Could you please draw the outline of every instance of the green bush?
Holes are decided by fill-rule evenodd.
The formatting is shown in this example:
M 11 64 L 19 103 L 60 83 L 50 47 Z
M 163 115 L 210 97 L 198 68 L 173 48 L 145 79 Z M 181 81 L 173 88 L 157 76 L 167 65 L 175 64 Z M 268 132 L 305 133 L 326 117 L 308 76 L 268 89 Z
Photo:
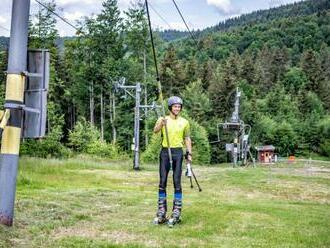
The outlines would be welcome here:
M 297 92 L 302 89 L 303 89 L 304 86 L 308 81 L 307 77 L 302 69 L 297 67 L 292 67 L 285 73 L 282 82 L 283 85 L 287 91 L 291 91 L 292 93 Z
M 73 130 L 69 132 L 69 145 L 74 151 L 81 152 L 87 152 L 88 145 L 92 144 L 100 139 L 100 132 L 88 122 L 84 119 L 81 119 L 81 120 L 77 122 Z
M 273 144 L 274 139 L 274 135 L 277 124 L 272 118 L 268 116 L 262 115 L 259 120 L 256 121 L 256 124 L 252 130 L 252 143 L 254 143 L 262 145 L 268 145 Z
M 330 157 L 330 139 L 326 139 L 328 140 L 325 140 L 320 144 L 321 154 L 326 156 L 329 157 Z
M 278 124 L 275 129 L 273 135 L 274 138 L 273 143 L 276 147 L 276 148 L 281 155 L 287 155 L 294 154 L 295 150 L 295 147 L 297 139 L 297 135 L 294 131 L 292 125 L 285 121 L 282 121 L 284 122 Z
M 119 155 L 118 150 L 116 146 L 106 142 L 99 140 L 95 141 L 94 141 L 86 146 L 86 153 L 99 156 L 113 159 L 117 159 Z
M 50 130 L 44 138 L 36 140 L 37 139 L 27 139 L 23 141 L 20 147 L 20 154 L 25 155 L 46 158 L 54 157 L 57 158 L 66 158 L 72 155 L 70 150 L 61 143 L 61 140 L 63 135 L 64 115 L 59 114 L 56 110 L 56 106 L 54 102 L 50 101 L 48 105 L 47 112 L 48 122 Z
M 149 162 L 155 162 L 158 160 L 159 154 L 161 147 L 161 135 L 159 134 L 152 134 L 152 135 L 146 150 L 143 152 L 141 157 L 142 161 Z
M 295 149 L 296 141 L 297 143 L 298 136 L 294 129 L 292 125 L 286 121 L 278 122 L 274 121 L 271 117 L 267 116 L 261 116 L 260 120 L 258 120 L 253 130 L 253 143 L 260 145 L 274 145 L 277 151 L 282 155 L 286 155 L 294 153 Z
M 208 136 L 207 132 L 204 127 L 203 127 L 193 120 L 189 120 L 191 127 L 191 132 L 192 146 L 193 158 L 194 162 L 197 162 L 201 164 L 209 164 L 210 162 L 211 157 L 210 150 L 210 145 L 208 140 Z
M 61 136 L 61 132 L 59 128 L 55 129 L 44 138 L 39 140 L 29 139 L 25 140 L 21 145 L 20 152 L 21 155 L 25 155 L 46 158 L 52 157 L 59 158 L 66 158 L 71 156 L 71 151 L 60 142 Z
M 320 122 L 318 126 L 318 131 L 320 143 L 320 150 L 321 154 L 326 156 L 330 157 L 330 116 L 325 116 Z

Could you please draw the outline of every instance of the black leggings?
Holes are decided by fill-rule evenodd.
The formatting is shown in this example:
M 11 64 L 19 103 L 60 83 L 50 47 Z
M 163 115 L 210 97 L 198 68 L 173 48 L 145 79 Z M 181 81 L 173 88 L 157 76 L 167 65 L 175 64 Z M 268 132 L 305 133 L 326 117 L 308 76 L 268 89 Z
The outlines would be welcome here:
M 182 193 L 181 180 L 182 168 L 183 156 L 183 152 L 182 148 L 171 148 L 172 157 L 173 165 L 173 174 L 174 192 L 177 193 Z M 159 193 L 165 193 L 166 195 L 166 190 L 168 174 L 171 168 L 170 169 L 170 164 L 168 152 L 168 148 L 162 148 L 161 152 L 160 153 L 160 165 L 159 170 L 160 178 L 159 189 Z

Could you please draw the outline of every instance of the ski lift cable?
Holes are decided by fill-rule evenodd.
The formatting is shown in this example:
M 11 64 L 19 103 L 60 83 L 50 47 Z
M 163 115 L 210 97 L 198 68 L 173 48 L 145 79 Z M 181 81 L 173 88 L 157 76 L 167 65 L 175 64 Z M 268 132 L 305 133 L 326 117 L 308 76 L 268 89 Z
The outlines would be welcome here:
M 154 61 L 156 73 L 156 78 L 158 86 L 158 90 L 159 98 L 162 108 L 163 119 L 164 117 L 165 119 L 165 109 L 163 104 L 163 100 L 162 87 L 161 83 L 158 69 L 157 60 L 155 49 L 155 46 L 153 36 L 151 23 L 149 9 L 147 0 L 145 0 L 146 9 L 148 21 L 149 29 L 150 36 L 153 54 Z M 172 168 L 173 164 L 172 158 L 172 154 L 171 152 L 169 139 L 167 125 L 165 121 L 165 137 L 167 142 L 169 159 L 171 168 Z
M 45 8 L 60 19 L 67 24 L 76 30 L 77 30 L 77 34 L 83 33 L 81 29 L 76 27 L 76 26 L 72 24 L 67 20 L 63 17 L 58 14 L 54 11 L 44 4 L 37 0 L 33 0 L 36 2 L 40 5 Z
M 186 22 L 184 17 L 183 17 L 182 13 L 179 8 L 176 2 L 174 1 L 176 0 L 172 0 L 172 1 L 174 4 L 182 20 L 183 21 L 185 26 L 189 33 L 193 41 L 195 42 L 196 46 L 198 46 L 198 43 L 193 33 L 189 28 L 189 27 Z
M 159 75 L 157 59 L 155 49 L 155 47 L 153 35 L 151 24 L 149 9 L 148 5 L 148 1 L 146 0 L 145 1 L 145 2 L 147 13 L 148 22 L 149 26 L 149 30 L 151 42 L 153 54 L 154 63 L 156 72 L 156 78 L 157 82 L 160 82 L 160 78 Z M 161 93 L 160 91 L 159 93 Z
M 166 19 L 161 16 L 159 12 L 154 8 L 156 7 L 153 7 L 149 2 L 149 5 L 150 7 L 157 16 L 171 29 L 173 29 L 170 24 L 166 21 Z
M 9 32 L 11 31 L 7 28 L 1 25 L 0 24 L 0 28 L 1 28 Z

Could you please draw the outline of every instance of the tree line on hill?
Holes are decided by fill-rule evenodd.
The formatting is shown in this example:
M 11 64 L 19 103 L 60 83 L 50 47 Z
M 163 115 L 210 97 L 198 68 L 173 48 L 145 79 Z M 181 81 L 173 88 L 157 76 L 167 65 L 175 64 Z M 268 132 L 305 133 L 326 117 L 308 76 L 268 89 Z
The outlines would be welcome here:
M 184 98 L 184 114 L 193 124 L 193 138 L 197 161 L 203 163 L 227 161 L 227 156 L 224 150 L 224 143 L 233 141 L 228 133 L 222 133 L 222 143 L 210 146 L 209 142 L 217 139 L 217 124 L 229 118 L 233 109 L 233 96 L 237 86 L 242 90 L 240 117 L 246 123 L 252 126 L 251 138 L 252 146 L 272 144 L 276 147 L 278 154 L 283 156 L 300 153 L 307 155 L 315 153 L 330 157 L 330 13 L 327 1 L 319 0 L 302 2 L 265 11 L 258 11 L 234 20 L 229 29 L 219 31 L 209 30 L 200 37 L 197 45 L 190 38 L 174 40 L 166 42 L 156 33 L 155 40 L 159 62 L 160 76 L 165 96 L 178 95 Z M 47 137 L 41 140 L 24 140 L 20 153 L 38 156 L 69 156 L 74 152 L 82 152 L 107 156 L 112 158 L 130 153 L 133 135 L 134 107 L 134 99 L 129 97 L 122 99 L 123 94 L 114 90 L 114 85 L 121 77 L 125 77 L 128 84 L 142 83 L 149 103 L 158 98 L 153 60 L 143 1 L 136 1 L 124 14 L 124 19 L 120 13 L 116 0 L 104 0 L 102 12 L 94 17 L 84 19 L 80 24 L 82 34 L 73 39 L 65 40 L 63 52 L 57 46 L 58 33 L 55 28 L 56 20 L 49 10 L 41 9 L 37 15 L 36 22 L 30 24 L 29 47 L 49 49 L 51 56 L 51 73 L 48 106 Z M 150 112 L 145 121 L 141 121 L 142 150 L 146 150 L 143 159 L 148 160 L 156 160 L 159 147 L 159 137 L 152 135 L 152 126 L 157 117 Z M 0 52 L 0 61 L 1 101 L 3 103 L 5 75 L 7 56 L 6 52 Z M 45 3 L 53 10 L 57 9 L 53 0 Z M 306 6 L 317 6 L 306 11 Z M 287 15 L 293 11 L 298 14 L 293 16 Z M 265 13 L 272 17 L 265 20 Z M 264 20 L 258 22 L 248 20 Z

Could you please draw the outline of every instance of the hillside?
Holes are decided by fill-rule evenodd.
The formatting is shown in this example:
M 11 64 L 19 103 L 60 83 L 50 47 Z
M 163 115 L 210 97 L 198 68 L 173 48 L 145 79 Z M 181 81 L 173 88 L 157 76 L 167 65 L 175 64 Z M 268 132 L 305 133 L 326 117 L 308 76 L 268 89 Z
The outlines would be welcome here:
M 216 140 L 216 124 L 231 116 L 232 104 L 229 98 L 238 85 L 243 91 L 242 103 L 240 117 L 247 123 L 253 126 L 251 136 L 253 145 L 262 144 L 274 144 L 277 148 L 277 152 L 283 155 L 294 153 L 305 153 L 304 149 L 330 156 L 329 114 L 330 108 L 330 38 L 330 13 L 327 2 L 323 1 L 307 1 L 299 4 L 284 6 L 270 11 L 279 12 L 279 17 L 265 22 L 251 23 L 253 14 L 247 23 L 233 22 L 227 30 L 213 31 L 206 34 L 199 41 L 197 46 L 189 39 L 171 42 L 164 55 L 164 61 L 161 68 L 163 82 L 174 82 L 164 89 L 176 94 L 183 92 L 187 85 L 179 83 L 184 78 L 186 83 L 201 80 L 201 85 L 210 102 L 207 106 L 207 98 L 199 104 L 207 108 L 199 121 L 203 122 L 208 131 L 210 140 Z M 217 161 L 222 155 L 222 161 L 227 159 L 223 151 L 224 144 L 213 146 L 213 154 Z M 200 98 L 200 93 L 195 95 L 183 95 L 191 101 Z M 190 112 L 201 114 L 198 105 L 191 107 Z M 286 17 L 293 9 L 302 11 L 293 16 Z M 319 6 L 307 11 L 303 6 Z M 260 11 L 258 17 L 264 16 L 266 12 Z M 224 136 L 222 142 L 232 142 Z M 325 135 L 318 138 L 317 130 Z M 167 71 L 172 71 L 175 76 L 171 76 Z M 191 87 L 190 94 L 195 91 Z
M 265 10 L 261 10 L 252 12 L 253 13 L 244 14 L 238 17 L 229 19 L 222 22 L 215 26 L 205 30 L 202 32 L 217 31 L 222 31 L 227 30 L 234 27 L 259 24 L 283 18 L 289 18 L 301 16 L 305 16 L 323 12 L 330 9 L 330 1 L 326 0 L 307 0 L 289 4 L 278 7 Z
M 305 1 L 301 1 L 289 4 L 274 8 L 264 10 L 260 10 L 238 16 L 239 17 L 232 18 L 225 20 L 214 26 L 206 28 L 202 30 L 196 30 L 195 33 L 198 36 L 202 36 L 211 33 L 219 31 L 224 31 L 241 26 L 261 24 L 284 18 L 290 18 L 315 14 L 321 14 L 326 11 L 330 9 L 330 1 L 326 0 L 309 0 Z M 170 41 L 184 37 L 189 35 L 189 33 L 175 30 L 166 30 L 159 33 L 162 38 L 167 41 Z

